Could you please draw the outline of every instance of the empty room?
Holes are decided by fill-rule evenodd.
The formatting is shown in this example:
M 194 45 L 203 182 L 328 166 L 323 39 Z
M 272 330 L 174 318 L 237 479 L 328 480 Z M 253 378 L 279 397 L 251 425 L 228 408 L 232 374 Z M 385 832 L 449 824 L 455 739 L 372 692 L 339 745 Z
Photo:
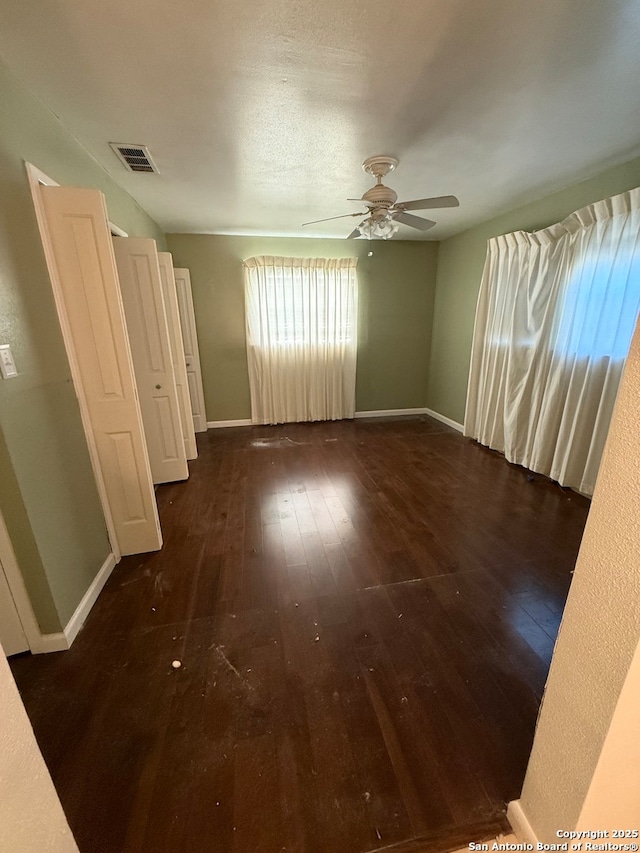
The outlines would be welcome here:
M 190 4 L 0 1 L 0 778 L 0 853 L 448 853 L 478 849 L 637 849 L 640 826 L 640 329 L 640 1 L 399 0 L 337 3 L 195 0 Z

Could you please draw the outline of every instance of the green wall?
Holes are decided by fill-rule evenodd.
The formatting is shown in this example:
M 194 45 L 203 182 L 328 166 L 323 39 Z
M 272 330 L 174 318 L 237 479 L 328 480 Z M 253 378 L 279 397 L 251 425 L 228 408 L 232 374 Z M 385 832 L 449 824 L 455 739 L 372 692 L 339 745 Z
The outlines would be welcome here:
M 258 255 L 302 257 L 358 257 L 359 333 L 356 390 L 357 411 L 425 407 L 438 244 L 429 242 L 344 240 L 169 234 L 167 240 L 176 266 L 189 268 L 191 272 L 208 421 L 244 419 L 251 417 L 245 340 L 243 259 Z M 366 254 L 372 249 L 374 253 L 370 259 Z
M 59 183 L 97 188 L 106 194 L 110 219 L 133 235 L 155 237 L 164 248 L 163 234 L 157 226 L 63 128 L 57 119 L 0 63 L 0 101 L 4 110 L 0 139 L 0 343 L 10 343 L 20 376 L 10 380 L 0 379 L 0 507 L 41 628 L 46 632 L 56 632 L 66 624 L 110 550 L 46 267 L 23 161 L 31 162 Z
M 427 403 L 428 407 L 460 423 L 464 420 L 469 364 L 477 298 L 486 252 L 486 243 L 491 237 L 519 230 L 536 230 L 560 221 L 574 211 L 597 200 L 619 193 L 640 185 L 640 157 L 627 163 L 607 170 L 595 177 L 564 189 L 551 195 L 488 221 L 440 243 L 438 265 Z

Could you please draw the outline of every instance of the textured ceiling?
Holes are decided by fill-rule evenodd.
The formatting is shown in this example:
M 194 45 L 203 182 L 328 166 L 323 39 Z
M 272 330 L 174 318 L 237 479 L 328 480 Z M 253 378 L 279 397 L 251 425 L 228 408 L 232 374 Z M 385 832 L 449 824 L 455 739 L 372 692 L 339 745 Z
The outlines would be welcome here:
M 184 0 L 180 4 L 166 0 L 47 0 L 0 0 L 0 54 L 5 62 L 166 231 L 346 237 L 354 225 L 350 218 L 302 229 L 301 222 L 358 210 L 345 199 L 360 196 L 374 181 L 359 168 L 363 159 L 378 153 L 398 156 L 401 165 L 386 181 L 403 199 L 455 193 L 461 207 L 427 214 L 439 222 L 425 237 L 436 240 L 635 155 L 640 149 L 640 0 L 324 0 Z M 161 175 L 128 174 L 108 145 L 109 141 L 147 144 Z M 402 225 L 399 238 L 425 238 Z

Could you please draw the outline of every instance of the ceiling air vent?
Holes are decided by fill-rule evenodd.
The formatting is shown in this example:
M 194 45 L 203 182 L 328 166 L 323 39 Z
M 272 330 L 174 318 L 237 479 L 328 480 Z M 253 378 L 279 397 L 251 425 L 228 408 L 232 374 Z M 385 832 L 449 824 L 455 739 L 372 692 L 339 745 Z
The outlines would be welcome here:
M 135 172 L 145 172 L 158 173 L 158 170 L 154 163 L 148 150 L 145 146 L 125 143 L 109 143 L 111 147 L 128 170 Z

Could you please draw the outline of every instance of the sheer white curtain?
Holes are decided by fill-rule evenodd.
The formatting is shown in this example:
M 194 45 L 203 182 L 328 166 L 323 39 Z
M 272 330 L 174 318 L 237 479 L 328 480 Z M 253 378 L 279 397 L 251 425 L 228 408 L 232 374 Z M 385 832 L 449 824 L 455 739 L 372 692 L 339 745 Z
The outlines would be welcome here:
M 465 420 L 465 434 L 505 454 L 508 459 L 586 494 L 592 494 L 622 371 L 640 307 L 640 188 L 580 209 L 561 223 L 534 233 L 518 232 L 490 239 L 478 301 Z
M 252 416 L 253 423 L 282 423 L 353 418 L 355 413 L 355 381 L 357 334 L 357 290 L 356 259 L 306 259 L 260 256 L 244 261 L 246 325 Z

